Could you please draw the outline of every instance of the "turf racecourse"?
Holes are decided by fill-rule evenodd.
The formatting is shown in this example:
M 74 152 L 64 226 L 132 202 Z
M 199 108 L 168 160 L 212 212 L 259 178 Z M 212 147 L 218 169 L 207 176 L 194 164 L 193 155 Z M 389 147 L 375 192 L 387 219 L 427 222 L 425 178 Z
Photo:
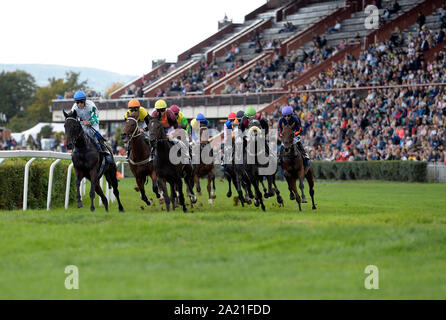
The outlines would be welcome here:
M 213 207 L 208 207 L 206 194 L 198 198 L 202 204 L 191 213 L 184 214 L 179 210 L 169 213 L 161 211 L 159 203 L 153 208 L 139 209 L 142 203 L 134 189 L 134 179 L 127 178 L 120 181 L 121 196 L 126 213 L 122 214 L 117 211 L 117 203 L 112 204 L 108 214 L 99 206 L 94 214 L 88 212 L 89 199 L 85 200 L 83 209 L 71 208 L 67 213 L 64 209 L 0 212 L 0 299 L 273 299 L 446 299 L 446 184 L 414 184 L 371 182 L 319 182 L 315 185 L 317 211 L 312 211 L 309 203 L 303 205 L 303 212 L 298 214 L 296 201 L 290 201 L 285 183 L 279 183 L 286 207 L 279 209 L 271 198 L 266 201 L 266 213 L 253 206 L 241 208 L 225 197 L 227 185 L 219 180 L 217 184 L 217 195 Z M 364 270 L 367 265 L 376 265 L 379 269 L 379 290 L 367 290 L 364 286 L 365 275 Z M 79 290 L 66 290 L 64 284 L 66 276 L 64 272 L 66 265 L 76 265 L 79 270 Z

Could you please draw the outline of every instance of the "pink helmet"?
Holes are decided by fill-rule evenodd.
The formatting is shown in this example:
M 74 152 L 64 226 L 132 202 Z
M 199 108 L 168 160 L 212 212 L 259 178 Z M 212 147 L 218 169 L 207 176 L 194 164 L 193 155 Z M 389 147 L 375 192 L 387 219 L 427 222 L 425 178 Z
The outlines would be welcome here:
M 170 110 L 176 114 L 177 112 L 178 114 L 180 110 L 178 106 L 176 105 L 171 105 L 170 108 Z

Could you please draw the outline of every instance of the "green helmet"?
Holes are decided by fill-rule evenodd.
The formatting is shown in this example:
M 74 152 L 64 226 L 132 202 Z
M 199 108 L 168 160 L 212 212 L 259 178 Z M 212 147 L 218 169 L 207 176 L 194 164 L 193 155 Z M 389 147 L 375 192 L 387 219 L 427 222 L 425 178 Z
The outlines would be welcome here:
M 250 106 L 252 107 L 248 107 L 245 112 L 245 115 L 250 118 L 254 117 L 256 115 L 256 111 L 254 107 Z

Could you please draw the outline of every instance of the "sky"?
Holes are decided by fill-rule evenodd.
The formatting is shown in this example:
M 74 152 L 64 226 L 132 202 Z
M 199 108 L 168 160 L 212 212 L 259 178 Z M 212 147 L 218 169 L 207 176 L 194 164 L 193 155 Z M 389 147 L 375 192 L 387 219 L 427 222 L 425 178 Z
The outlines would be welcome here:
M 177 56 L 218 31 L 218 21 L 223 19 L 225 14 L 236 23 L 243 23 L 245 15 L 266 3 L 266 0 L 193 0 L 186 1 L 174 0 L 107 0 L 58 0 L 1 0 L 0 5 L 0 35 L 1 40 L 0 51 L 0 63 L 9 64 L 51 64 L 97 68 L 129 75 L 141 75 L 151 70 L 152 60 L 165 59 L 169 62 L 177 62 Z

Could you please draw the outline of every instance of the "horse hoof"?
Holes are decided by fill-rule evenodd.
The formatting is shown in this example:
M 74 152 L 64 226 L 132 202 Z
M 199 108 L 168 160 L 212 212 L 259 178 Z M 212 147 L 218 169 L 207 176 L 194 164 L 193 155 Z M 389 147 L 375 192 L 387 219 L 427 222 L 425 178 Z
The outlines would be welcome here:
M 202 191 L 198 192 L 198 196 L 202 196 L 202 192 L 200 192 Z
M 216 194 L 214 193 L 211 195 L 211 199 L 216 199 Z
M 232 196 L 232 192 L 229 192 L 225 195 L 229 198 Z
M 137 193 L 138 192 L 140 191 L 138 187 L 134 187 L 134 189 Z
M 84 207 L 83 206 L 83 204 L 82 203 L 78 203 L 77 207 L 80 208 Z
M 306 198 L 303 198 L 302 201 L 302 203 L 307 203 L 308 202 Z
M 246 200 L 246 203 L 249 205 L 253 204 L 252 203 L 252 201 L 253 200 L 250 199 Z
M 119 208 L 119 212 L 125 213 L 123 212 L 125 212 L 124 208 L 120 207 L 122 208 Z
M 313 206 L 312 209 L 315 210 L 316 210 L 316 206 Z
M 254 203 L 255 206 L 258 207 L 260 203 L 259 200 L 256 199 Z
M 140 208 L 142 210 L 144 210 L 144 206 L 141 205 Z
M 263 203 L 262 203 L 261 207 L 262 211 L 266 211 L 266 209 Z
M 92 212 L 94 212 L 95 211 L 95 207 L 91 207 L 90 210 Z
M 208 199 L 208 204 L 211 205 L 213 204 L 213 200 L 212 199 Z
M 294 193 L 290 194 L 290 200 L 292 200 L 292 201 L 296 199 L 294 194 L 292 194 Z

